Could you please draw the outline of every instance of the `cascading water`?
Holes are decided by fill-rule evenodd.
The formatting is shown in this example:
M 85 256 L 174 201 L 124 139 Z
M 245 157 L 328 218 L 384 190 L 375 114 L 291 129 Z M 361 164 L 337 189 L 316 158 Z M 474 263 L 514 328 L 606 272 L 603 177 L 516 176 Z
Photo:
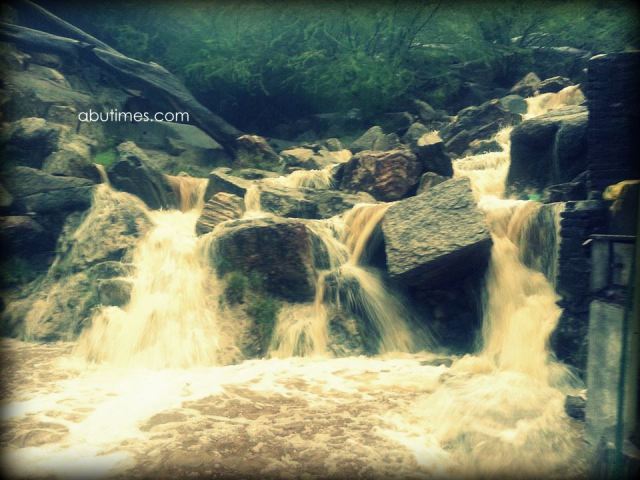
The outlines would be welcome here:
M 133 263 L 135 270 L 132 280 L 133 286 L 129 303 L 124 307 L 103 307 L 93 318 L 91 327 L 83 332 L 78 341 L 75 352 L 91 361 L 102 362 L 123 366 L 140 365 L 158 368 L 229 363 L 232 340 L 223 338 L 216 298 L 218 290 L 215 276 L 211 274 L 205 250 L 195 234 L 195 224 L 200 214 L 206 180 L 178 176 L 170 177 L 181 210 L 149 211 L 154 226 L 138 245 L 134 254 Z
M 284 305 L 277 323 L 269 358 L 221 366 L 238 358 L 231 340 L 239 319 L 227 319 L 218 311 L 217 298 L 221 290 L 204 260 L 211 234 L 197 239 L 193 229 L 201 203 L 201 184 L 181 177 L 170 179 L 181 202 L 181 210 L 150 212 L 154 225 L 134 252 L 133 290 L 130 303 L 121 309 L 102 309 L 78 342 L 39 345 L 9 340 L 1 346 L 18 360 L 5 380 L 12 396 L 3 398 L 2 419 L 5 425 L 3 463 L 9 473 L 25 476 L 57 476 L 65 478 L 197 475 L 241 477 L 378 478 L 491 478 L 516 475 L 523 478 L 580 478 L 585 472 L 581 427 L 564 413 L 564 394 L 574 391 L 563 368 L 548 353 L 547 342 L 560 314 L 553 286 L 559 207 L 502 198 L 509 164 L 508 129 L 495 136 L 504 150 L 454 161 L 455 174 L 468 176 L 492 232 L 493 250 L 486 282 L 482 344 L 477 354 L 446 358 L 426 351 L 409 353 L 424 345 L 408 325 L 403 303 L 388 290 L 375 268 L 365 267 L 386 205 L 360 205 L 342 216 L 305 222 L 327 251 L 313 303 Z M 332 308 L 367 319 L 384 355 L 371 357 L 329 358 L 329 313 Z M 577 89 L 527 101 L 532 115 L 579 97 Z M 261 216 L 259 189 L 251 187 L 246 194 L 246 217 Z M 324 175 L 317 172 L 273 181 L 296 187 Z M 72 350 L 100 363 L 78 361 Z

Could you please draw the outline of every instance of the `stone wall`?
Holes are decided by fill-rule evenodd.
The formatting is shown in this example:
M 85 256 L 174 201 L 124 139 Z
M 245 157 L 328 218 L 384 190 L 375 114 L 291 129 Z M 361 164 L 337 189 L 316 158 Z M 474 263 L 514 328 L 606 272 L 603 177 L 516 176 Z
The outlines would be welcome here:
M 609 185 L 627 179 L 640 178 L 640 162 L 637 157 L 640 134 L 640 112 L 638 108 L 639 91 L 637 86 L 640 79 L 640 51 L 593 56 L 588 63 L 588 77 L 586 94 L 588 99 L 589 119 L 587 132 L 588 142 L 588 160 L 591 190 L 601 191 Z
M 595 200 L 567 202 L 561 216 L 561 239 L 556 290 L 562 298 L 558 303 L 564 309 L 558 325 L 551 338 L 552 347 L 559 359 L 577 368 L 582 374 L 586 368 L 589 307 L 591 296 L 589 279 L 591 270 L 590 249 L 585 243 L 593 233 L 603 232 L 606 227 L 607 210 L 603 202 Z

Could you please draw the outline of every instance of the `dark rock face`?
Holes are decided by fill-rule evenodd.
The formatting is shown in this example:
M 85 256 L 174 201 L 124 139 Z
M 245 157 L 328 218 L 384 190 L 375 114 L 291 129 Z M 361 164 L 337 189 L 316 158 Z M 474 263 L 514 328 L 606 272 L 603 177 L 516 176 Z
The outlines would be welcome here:
M 640 55 L 637 51 L 614 54 L 594 56 L 588 63 L 588 79 L 586 93 L 589 100 L 589 119 L 587 131 L 589 175 L 591 190 L 603 191 L 607 186 L 623 180 L 640 178 L 640 164 L 638 157 L 640 134 L 640 121 L 638 121 L 638 105 L 640 101 L 637 85 L 640 80 Z
M 587 172 L 583 172 L 570 182 L 563 183 L 549 186 L 544 189 L 541 200 L 544 203 L 564 202 L 571 201 L 586 200 L 588 195 L 587 186 Z
M 511 135 L 511 162 L 506 184 L 521 190 L 527 188 L 541 189 L 549 185 L 568 182 L 587 168 L 586 152 L 587 142 L 586 137 L 588 114 L 586 107 L 572 106 L 557 109 L 535 118 L 523 122 L 514 128 Z
M 243 198 L 246 193 L 247 189 L 251 186 L 251 182 L 242 178 L 236 177 L 227 173 L 228 169 L 220 168 L 210 172 L 208 183 L 204 198 L 207 200 L 217 193 L 220 192 L 226 192 Z
M 579 396 L 567 395 L 565 399 L 565 403 L 564 405 L 565 411 L 568 416 L 577 420 L 585 420 L 585 416 L 586 402 L 585 398 Z
M 440 131 L 439 134 L 444 141 L 448 152 L 457 155 L 463 154 L 473 140 L 488 139 L 502 128 L 511 125 L 521 122 L 521 116 L 511 112 L 505 108 L 499 100 L 491 100 L 479 106 L 468 107 L 460 111 L 454 121 Z
M 556 290 L 562 299 L 557 303 L 564 309 L 550 340 L 551 346 L 559 359 L 583 371 L 586 367 L 587 350 L 588 316 L 589 304 L 592 298 L 588 280 L 591 270 L 590 250 L 582 245 L 592 233 L 603 232 L 606 225 L 606 208 L 603 202 L 592 200 L 587 201 L 567 202 L 561 216 L 561 240 L 558 264 L 558 274 Z
M 113 186 L 118 189 L 135 195 L 142 199 L 151 209 L 170 208 L 175 208 L 178 204 L 175 194 L 170 184 L 161 172 L 154 167 L 145 153 L 132 142 L 124 142 L 118 146 L 118 160 L 108 170 L 109 178 Z
M 357 154 L 348 162 L 344 166 L 341 177 L 340 188 L 352 192 L 365 191 L 378 200 L 387 201 L 395 201 L 413 193 L 419 181 L 420 175 L 423 171 L 421 163 L 411 151 L 403 149 L 397 149 L 385 152 L 364 151 Z
M 431 285 L 438 285 L 465 277 L 468 273 L 486 266 L 490 254 L 491 238 L 482 213 L 477 209 L 468 178 L 455 178 L 434 186 L 425 193 L 399 202 L 391 206 L 385 216 L 382 223 L 388 272 L 391 277 L 409 285 L 419 285 L 423 287 Z
M 453 169 L 451 159 L 446 153 L 444 144 L 440 137 L 435 133 L 427 133 L 419 139 L 414 150 L 415 155 L 422 165 L 423 171 L 433 172 L 439 175 L 450 177 L 453 175 Z
M 209 232 L 213 230 L 217 224 L 221 223 L 228 220 L 239 219 L 244 212 L 245 207 L 243 198 L 226 192 L 218 192 L 211 197 L 205 204 L 203 208 L 202 213 L 196 224 L 196 232 L 201 235 Z
M 315 290 L 315 275 L 313 265 L 312 243 L 309 232 L 304 224 L 300 221 L 270 218 L 262 219 L 239 220 L 225 224 L 216 241 L 212 244 L 211 257 L 220 275 L 233 271 L 239 271 L 245 274 L 256 274 L 262 277 L 265 287 L 270 293 L 291 301 L 308 301 L 314 298 Z
M 31 216 L 7 216 L 5 217 L 0 217 L 0 241 L 2 245 L 2 252 L 3 256 L 8 254 L 21 255 L 30 255 L 41 252 L 52 251 L 55 245 L 56 240 L 54 232 L 49 231 L 46 229 Z
M 80 178 L 55 176 L 33 168 L 18 166 L 5 173 L 4 185 L 13 198 L 11 209 L 17 212 L 24 213 L 68 212 L 87 209 L 91 202 L 93 183 L 89 180 Z

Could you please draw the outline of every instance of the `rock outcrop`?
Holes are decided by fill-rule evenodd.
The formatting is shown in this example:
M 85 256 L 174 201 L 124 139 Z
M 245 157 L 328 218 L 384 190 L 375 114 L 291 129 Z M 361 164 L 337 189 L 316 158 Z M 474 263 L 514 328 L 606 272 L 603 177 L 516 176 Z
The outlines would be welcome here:
M 304 223 L 290 219 L 264 218 L 232 221 L 221 226 L 222 230 L 212 244 L 212 258 L 220 275 L 233 271 L 238 271 L 248 275 L 259 275 L 267 291 L 272 294 L 291 301 L 311 301 L 315 293 L 315 278 L 311 235 Z
M 440 285 L 462 278 L 472 271 L 480 269 L 487 263 L 490 254 L 491 238 L 482 213 L 477 209 L 468 178 L 455 178 L 434 186 L 423 194 L 406 199 L 391 206 L 382 221 L 382 230 L 384 237 L 388 272 L 391 277 L 406 284 L 423 286 Z

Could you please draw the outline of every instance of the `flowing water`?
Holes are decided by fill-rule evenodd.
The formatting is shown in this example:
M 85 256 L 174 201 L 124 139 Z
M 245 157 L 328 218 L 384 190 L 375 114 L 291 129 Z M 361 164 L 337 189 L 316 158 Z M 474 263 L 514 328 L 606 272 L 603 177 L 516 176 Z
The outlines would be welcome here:
M 98 478 L 158 478 L 158 473 L 175 478 L 199 474 L 221 478 L 491 478 L 509 476 L 524 478 L 581 478 L 586 467 L 581 425 L 564 414 L 564 396 L 575 391 L 570 374 L 550 356 L 547 343 L 560 314 L 554 289 L 556 236 L 544 242 L 535 236 L 540 224 L 549 232 L 556 232 L 559 207 L 548 211 L 535 202 L 504 199 L 504 182 L 509 166 L 508 129 L 496 135 L 504 150 L 455 161 L 455 175 L 469 176 L 481 210 L 485 213 L 494 242 L 486 280 L 481 345 L 476 353 L 458 357 L 434 354 L 427 333 L 418 333 L 401 296 L 394 294 L 368 260 L 379 236 L 378 225 L 388 205 L 359 205 L 345 215 L 322 221 L 307 221 L 307 226 L 326 248 L 326 265 L 318 274 L 315 302 L 285 305 L 277 321 L 268 358 L 242 361 L 233 341 L 241 325 L 218 307 L 221 286 L 205 260 L 214 234 L 197 238 L 193 230 L 202 205 L 203 183 L 183 177 L 171 178 L 181 209 L 150 212 L 155 227 L 139 242 L 134 255 L 133 292 L 128 306 L 101 309 L 76 343 L 35 344 L 13 340 L 2 341 L 5 386 L 2 392 L 3 464 L 7 472 L 23 477 Z M 335 358 L 330 351 L 329 314 L 335 311 L 365 319 L 379 340 L 378 355 Z M 528 101 L 536 115 L 577 96 L 563 91 L 553 97 Z M 322 185 L 322 171 L 276 180 L 285 186 Z M 258 189 L 248 189 L 246 218 L 262 216 Z

